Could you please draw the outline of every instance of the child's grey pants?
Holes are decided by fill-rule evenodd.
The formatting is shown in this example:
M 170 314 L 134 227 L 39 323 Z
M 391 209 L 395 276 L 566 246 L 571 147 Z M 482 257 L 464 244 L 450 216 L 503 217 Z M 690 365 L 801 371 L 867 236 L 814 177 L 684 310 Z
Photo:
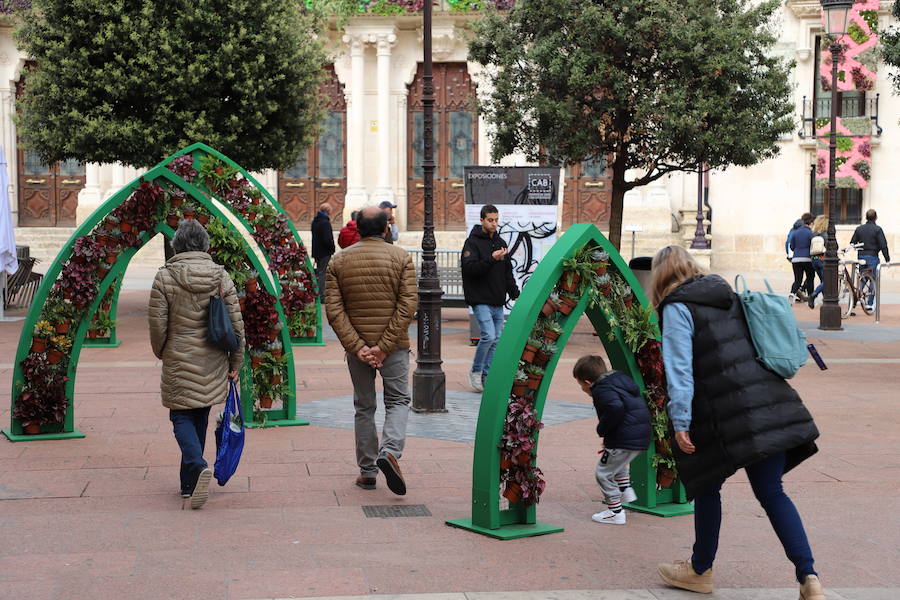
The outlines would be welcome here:
M 617 479 L 626 479 L 629 475 L 629 465 L 641 452 L 636 450 L 615 449 L 605 449 L 596 466 L 595 477 L 605 496 L 606 504 L 618 504 L 621 500 L 621 491 Z

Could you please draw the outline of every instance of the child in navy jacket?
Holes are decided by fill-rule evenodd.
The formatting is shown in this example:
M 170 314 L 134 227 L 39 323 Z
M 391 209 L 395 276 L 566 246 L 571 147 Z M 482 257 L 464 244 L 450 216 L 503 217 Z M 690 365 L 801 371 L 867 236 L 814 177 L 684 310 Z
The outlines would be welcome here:
M 648 448 L 650 440 L 650 413 L 637 385 L 629 376 L 621 372 L 608 370 L 602 356 L 588 355 L 579 358 L 573 369 L 573 375 L 585 393 L 591 396 L 598 416 L 597 432 L 601 439 L 601 457 L 596 467 L 595 477 L 605 496 L 605 501 L 609 508 L 592 516 L 595 522 L 611 524 L 625 524 L 626 518 L 621 502 L 632 502 L 636 500 L 636 494 L 630 486 L 629 466 L 631 461 Z

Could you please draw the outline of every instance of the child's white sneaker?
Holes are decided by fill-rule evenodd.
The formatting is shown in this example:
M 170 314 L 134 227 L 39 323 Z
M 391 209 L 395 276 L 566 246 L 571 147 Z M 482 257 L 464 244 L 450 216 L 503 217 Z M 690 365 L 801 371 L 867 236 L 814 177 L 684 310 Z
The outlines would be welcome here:
M 628 503 L 637 501 L 637 495 L 633 488 L 629 486 L 622 493 L 622 497 L 621 501 L 624 503 Z
M 624 525 L 626 522 L 626 518 L 625 511 L 623 510 L 617 513 L 610 510 L 606 510 L 592 515 L 592 520 L 599 523 L 603 523 L 620 525 Z

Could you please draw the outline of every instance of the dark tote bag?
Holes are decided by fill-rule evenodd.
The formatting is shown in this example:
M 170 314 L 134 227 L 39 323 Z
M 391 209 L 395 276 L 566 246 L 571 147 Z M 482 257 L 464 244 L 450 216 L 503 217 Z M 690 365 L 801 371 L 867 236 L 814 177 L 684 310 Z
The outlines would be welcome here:
M 207 339 L 210 344 L 228 352 L 234 352 L 240 347 L 240 340 L 235 331 L 226 305 L 223 298 L 222 287 L 220 282 L 219 289 L 219 294 L 211 297 L 208 309 L 208 328 Z

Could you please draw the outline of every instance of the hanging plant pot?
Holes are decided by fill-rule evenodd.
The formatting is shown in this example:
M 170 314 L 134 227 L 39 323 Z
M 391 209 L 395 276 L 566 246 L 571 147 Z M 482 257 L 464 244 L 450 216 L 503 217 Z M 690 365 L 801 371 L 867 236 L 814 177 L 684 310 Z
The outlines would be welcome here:
M 540 386 L 542 379 L 542 375 L 528 374 L 528 379 L 526 384 L 527 388 L 533 390 L 537 390 Z
M 208 222 L 209 221 L 209 217 L 205 215 L 198 215 L 196 220 L 200 223 L 200 224 L 205 226 Z
M 62 321 L 55 323 L 54 328 L 57 334 L 66 334 L 69 330 L 71 325 L 69 321 Z
M 64 355 L 61 351 L 53 349 L 47 352 L 47 362 L 50 364 L 58 364 L 63 359 Z
M 169 214 L 166 219 L 166 223 L 169 227 L 173 228 L 177 228 L 179 220 L 178 215 L 174 214 Z
M 578 273 L 568 272 L 564 272 L 561 282 L 561 288 L 566 291 L 573 292 L 577 290 L 577 287 L 581 280 L 581 275 Z
M 183 218 L 188 219 L 194 219 L 195 215 L 195 212 L 190 210 L 187 210 L 183 211 Z
M 666 456 L 671 456 L 672 454 L 670 443 L 668 439 L 661 439 L 655 441 L 655 447 L 656 453 Z
M 608 263 L 604 262 L 599 262 L 601 263 L 596 263 L 595 272 L 598 275 L 602 275 L 606 273 L 607 271 Z
M 248 279 L 245 284 L 245 288 L 247 292 L 256 292 L 258 288 L 258 280 L 254 278 L 252 279 Z
M 279 349 L 278 349 L 270 351 L 275 361 L 281 360 L 283 354 L 283 350 Z
M 260 201 L 260 198 L 255 196 L 251 198 L 251 204 L 255 206 L 259 205 Z
M 278 338 L 279 330 L 275 329 L 270 329 L 268 333 L 268 337 L 269 341 L 274 341 Z
M 105 259 L 107 264 L 111 264 L 115 263 L 117 258 L 117 254 L 114 252 L 108 252 Z
M 183 203 L 183 198 L 179 196 L 172 196 L 171 201 L 172 206 L 175 207 L 180 207 Z
M 31 423 L 23 426 L 23 430 L 24 434 L 29 435 L 35 435 L 40 434 L 41 430 L 41 426 L 38 424 Z
M 254 369 L 258 368 L 261 364 L 263 359 L 263 357 L 259 356 L 251 356 L 251 368 Z
M 516 382 L 512 387 L 511 392 L 513 396 L 521 397 L 526 395 L 528 389 L 527 382 Z
M 541 310 L 541 314 L 547 317 L 551 316 L 559 308 L 552 300 L 548 299 L 544 304 Z
M 543 337 L 549 341 L 554 341 L 558 340 L 559 336 L 561 335 L 560 332 L 552 331 L 554 330 L 544 329 L 543 332 Z
M 552 356 L 541 351 L 536 352 L 534 357 L 533 364 L 537 366 L 544 367 L 549 361 Z
M 577 305 L 578 301 L 564 296 L 561 300 L 559 308 L 560 312 L 564 315 L 567 315 L 571 313 Z
M 316 337 L 316 329 L 314 328 L 308 328 L 306 331 L 305 337 L 314 338 Z
M 93 339 L 99 337 L 100 331 L 99 329 L 89 329 L 87 333 L 87 337 L 91 339 Z
M 604 296 L 608 297 L 611 295 L 612 289 L 611 283 L 607 283 L 605 284 L 600 284 L 599 288 L 601 292 Z
M 260 407 L 264 409 L 270 409 L 272 406 L 272 399 L 270 395 L 265 394 L 260 396 L 259 403 L 260 401 Z
M 623 298 L 623 302 L 626 308 L 628 308 L 632 307 L 634 299 L 634 295 L 628 295 Z
M 657 469 L 656 481 L 659 486 L 663 488 L 669 488 L 673 484 L 675 477 L 675 472 L 671 469 L 660 465 Z
M 131 232 L 133 228 L 133 224 L 126 222 L 122 221 L 119 226 L 120 227 L 120 231 L 123 233 Z
M 273 375 L 270 380 L 270 382 L 273 386 L 281 384 L 282 376 L 279 374 L 276 375 Z
M 45 338 L 33 337 L 30 351 L 33 353 L 42 353 L 46 351 L 48 340 Z
M 539 348 L 532 346 L 526 344 L 522 356 L 522 360 L 528 363 L 532 362 L 536 353 Z
M 504 490 L 503 495 L 509 502 L 514 504 L 519 502 L 521 498 L 521 487 L 518 483 L 514 482 L 508 482 Z
M 501 452 L 500 465 L 500 469 L 505 471 L 510 469 L 513 464 L 509 454 L 506 452 Z

